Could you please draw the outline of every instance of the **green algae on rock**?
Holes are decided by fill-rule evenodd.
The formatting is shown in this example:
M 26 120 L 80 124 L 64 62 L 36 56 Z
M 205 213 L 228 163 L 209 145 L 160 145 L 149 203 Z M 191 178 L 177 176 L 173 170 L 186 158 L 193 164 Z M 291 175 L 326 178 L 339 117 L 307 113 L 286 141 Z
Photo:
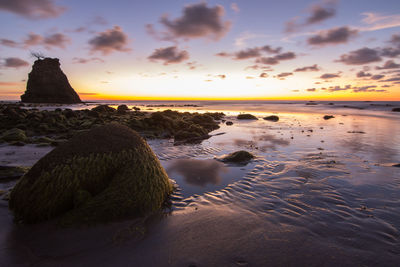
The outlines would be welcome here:
M 61 225 L 88 224 L 94 224 L 100 222 L 106 222 L 132 216 L 140 216 L 152 211 L 160 209 L 168 196 L 172 191 L 172 185 L 165 171 L 147 143 L 134 131 L 123 125 L 113 123 L 94 128 L 87 132 L 76 135 L 69 141 L 59 146 L 41 159 L 24 175 L 11 192 L 9 207 L 14 213 L 16 221 L 22 221 L 26 223 L 35 223 L 59 217 Z

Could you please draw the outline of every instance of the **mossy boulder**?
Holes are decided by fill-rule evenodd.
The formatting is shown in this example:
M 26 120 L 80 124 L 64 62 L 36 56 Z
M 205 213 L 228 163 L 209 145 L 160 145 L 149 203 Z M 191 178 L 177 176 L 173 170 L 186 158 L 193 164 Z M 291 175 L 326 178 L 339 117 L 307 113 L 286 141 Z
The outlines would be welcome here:
M 62 225 L 91 224 L 115 220 L 133 216 L 140 216 L 152 211 L 160 209 L 167 197 L 172 191 L 172 185 L 165 171 L 147 143 L 134 131 L 123 125 L 111 123 L 77 135 L 67 142 L 59 146 L 41 159 L 21 178 L 12 191 L 10 198 L 9 207 L 14 213 L 15 219 L 27 223 L 35 223 L 58 217 Z
M 279 121 L 279 117 L 275 115 L 273 115 L 265 117 L 262 119 L 275 122 Z
M 258 118 L 251 114 L 239 114 L 237 117 L 238 120 L 258 120 Z
M 2 134 L 1 139 L 7 142 L 15 142 L 13 141 L 21 142 L 25 142 L 27 139 L 27 135 L 26 137 L 25 131 L 22 130 L 17 128 L 13 128 L 13 129 L 8 130 Z
M 228 163 L 236 163 L 240 164 L 247 163 L 254 158 L 254 155 L 249 152 L 242 150 L 240 150 L 223 156 L 219 158 L 220 161 Z

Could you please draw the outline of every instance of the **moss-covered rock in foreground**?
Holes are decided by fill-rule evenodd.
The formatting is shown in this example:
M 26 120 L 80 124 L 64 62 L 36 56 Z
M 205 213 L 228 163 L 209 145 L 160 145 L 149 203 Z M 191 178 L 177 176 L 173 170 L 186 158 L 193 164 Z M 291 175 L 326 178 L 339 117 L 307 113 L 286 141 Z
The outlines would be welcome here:
M 91 224 L 119 219 L 129 216 L 139 216 L 160 209 L 166 198 L 172 192 L 172 186 L 167 175 L 149 146 L 138 134 L 127 127 L 117 124 L 108 124 L 75 136 L 69 141 L 59 146 L 37 162 L 21 179 L 14 188 L 10 196 L 9 207 L 14 213 L 16 220 L 28 223 L 34 223 L 58 217 L 63 225 L 79 224 Z

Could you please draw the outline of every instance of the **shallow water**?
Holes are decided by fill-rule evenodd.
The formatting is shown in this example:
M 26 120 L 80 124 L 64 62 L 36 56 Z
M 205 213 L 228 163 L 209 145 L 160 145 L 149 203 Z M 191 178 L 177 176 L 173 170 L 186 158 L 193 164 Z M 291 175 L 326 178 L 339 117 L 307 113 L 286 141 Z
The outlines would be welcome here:
M 39 266 L 67 266 L 71 265 L 92 266 L 125 266 L 133 263 L 144 266 L 324 266 L 399 266 L 400 259 L 400 168 L 392 166 L 400 161 L 400 114 L 390 112 L 387 104 L 359 102 L 351 104 L 365 109 L 350 109 L 326 104 L 307 106 L 303 103 L 263 105 L 235 105 L 229 110 L 225 110 L 228 120 L 233 121 L 232 127 L 221 123 L 221 128 L 212 132 L 214 136 L 200 144 L 175 146 L 171 140 L 150 140 L 149 143 L 172 179 L 176 182 L 177 189 L 172 198 L 172 208 L 169 215 L 146 222 L 146 233 L 138 236 L 132 229 L 133 221 L 122 222 L 92 229 L 66 230 L 54 229 L 46 225 L 17 227 L 11 223 L 11 215 L 4 206 L 1 210 L 1 245 L 0 256 L 9 265 L 34 263 Z M 229 165 L 218 162 L 214 158 L 237 150 L 246 150 L 255 154 L 257 158 L 245 166 Z M 238 121 L 234 114 L 247 111 L 260 117 L 258 121 Z M 222 110 L 221 105 L 208 105 L 203 101 L 200 107 L 173 107 L 177 109 L 206 110 Z M 261 117 L 275 113 L 281 118 L 278 122 L 265 121 Z M 115 244 L 114 239 L 120 232 L 127 233 L 122 243 Z M 333 114 L 335 118 L 328 120 L 322 119 L 325 114 Z

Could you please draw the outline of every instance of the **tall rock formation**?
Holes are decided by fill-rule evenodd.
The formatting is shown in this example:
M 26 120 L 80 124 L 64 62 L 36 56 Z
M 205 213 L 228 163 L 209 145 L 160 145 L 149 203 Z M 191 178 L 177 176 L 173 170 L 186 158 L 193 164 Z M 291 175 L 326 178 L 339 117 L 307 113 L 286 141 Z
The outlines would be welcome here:
M 71 86 L 66 76 L 62 71 L 60 67 L 60 63 L 58 58 L 45 58 L 36 60 L 28 77 L 27 88 L 25 92 L 21 97 L 21 102 L 36 103 L 58 103 L 67 104 L 80 103 L 82 102 L 77 94 Z

